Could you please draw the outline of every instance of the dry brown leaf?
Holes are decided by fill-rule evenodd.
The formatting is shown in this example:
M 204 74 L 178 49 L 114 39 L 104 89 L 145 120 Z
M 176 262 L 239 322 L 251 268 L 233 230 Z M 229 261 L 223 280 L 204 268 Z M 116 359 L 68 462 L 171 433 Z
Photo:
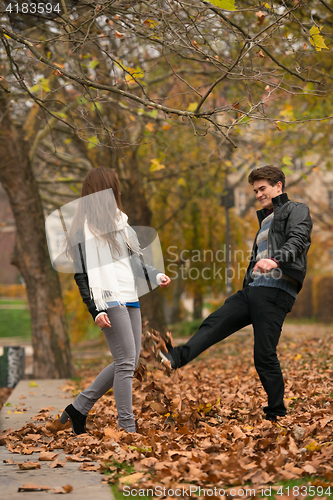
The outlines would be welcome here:
M 65 458 L 64 460 L 60 461 L 59 458 L 60 454 L 56 459 L 52 461 L 49 465 L 50 468 L 60 468 L 65 466 L 67 459 Z
M 63 430 L 71 427 L 70 421 L 69 420 L 64 424 L 61 423 L 59 419 L 56 419 L 52 421 L 48 421 L 46 424 L 46 429 L 49 431 L 54 432 L 58 432 L 59 430 Z
M 122 484 L 132 485 L 137 483 L 146 475 L 143 473 L 135 473 L 130 475 L 122 477 L 119 479 L 119 483 Z
M 329 416 L 324 418 L 319 421 L 320 425 L 322 428 L 326 426 L 329 422 L 333 421 L 333 415 L 331 415 Z
M 116 30 L 115 33 L 115 35 L 114 35 L 116 39 L 121 39 L 125 38 L 125 35 Z
M 233 426 L 232 429 L 233 434 L 235 439 L 245 439 L 246 437 L 245 433 L 237 426 Z
M 292 436 L 289 436 L 289 448 L 290 452 L 294 454 L 298 454 L 299 452 L 299 450 Z
M 40 451 L 39 461 L 51 461 L 56 459 L 59 455 L 59 453 L 48 452 L 46 451 L 42 451 L 41 453 Z
M 19 464 L 19 469 L 21 470 L 25 470 L 40 469 L 41 467 L 40 463 L 36 462 L 24 462 Z
M 163 415 L 167 413 L 167 408 L 166 410 L 165 406 L 160 403 L 156 402 L 158 401 L 154 401 L 150 403 L 150 407 L 154 410 L 161 415 Z
M 258 21 L 260 25 L 263 24 L 264 21 L 266 16 L 262 11 L 258 11 L 257 13 L 256 11 L 256 16 L 258 17 Z
M 104 428 L 104 432 L 103 430 L 105 437 L 106 437 L 115 441 L 119 440 L 123 434 L 123 432 L 115 429 L 113 428 Z
M 21 454 L 28 455 L 29 455 L 33 454 L 34 450 L 30 447 L 29 448 L 25 447 L 21 450 Z
M 30 441 L 34 441 L 35 442 L 42 438 L 43 437 L 39 434 L 26 434 L 24 438 L 23 437 L 23 442 L 25 443 Z
M 17 489 L 20 492 L 33 492 L 44 491 L 48 491 L 52 490 L 52 488 L 48 486 L 45 486 L 37 485 L 33 483 L 27 483 Z
M 73 491 L 73 486 L 68 484 L 64 486 L 62 486 L 62 487 L 66 494 L 67 493 L 71 493 L 69 492 Z
M 302 474 L 302 470 L 298 467 L 294 467 L 296 466 L 292 463 L 288 463 L 284 465 L 285 470 L 286 470 L 293 473 L 293 474 L 297 475 L 297 476 Z
M 69 461 L 76 462 L 91 462 L 92 460 L 92 459 L 88 457 L 84 457 L 77 455 L 66 455 L 66 459 Z
M 101 468 L 101 466 L 99 465 L 87 463 L 83 463 L 83 464 L 79 466 L 78 470 L 89 471 L 99 471 Z
M 310 464 L 306 464 L 302 466 L 302 468 L 306 473 L 310 474 L 314 474 L 316 473 L 316 469 Z

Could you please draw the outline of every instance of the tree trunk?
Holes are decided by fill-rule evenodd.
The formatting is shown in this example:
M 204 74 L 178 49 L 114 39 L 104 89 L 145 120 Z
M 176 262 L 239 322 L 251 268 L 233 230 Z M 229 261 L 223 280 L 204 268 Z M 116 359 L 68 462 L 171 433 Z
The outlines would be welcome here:
M 29 148 L 27 142 L 22 139 L 22 134 L 11 121 L 9 108 L 10 100 L 4 91 L 0 91 L 0 180 L 9 198 L 16 225 L 16 241 L 11 263 L 18 268 L 24 279 L 26 285 L 31 317 L 32 341 L 34 356 L 33 362 L 34 374 L 35 378 L 58 378 L 72 376 L 74 371 L 72 363 L 68 333 L 58 273 L 52 268 L 47 246 L 43 211 L 37 185 L 28 155 Z
M 171 305 L 168 305 L 169 316 L 169 320 L 171 324 L 178 323 L 181 319 L 181 296 L 184 290 L 184 282 L 178 267 L 177 276 L 172 282 L 173 286 L 173 290 Z
M 195 293 L 193 300 L 193 319 L 202 319 L 203 305 L 203 298 L 202 294 L 197 292 L 198 293 Z

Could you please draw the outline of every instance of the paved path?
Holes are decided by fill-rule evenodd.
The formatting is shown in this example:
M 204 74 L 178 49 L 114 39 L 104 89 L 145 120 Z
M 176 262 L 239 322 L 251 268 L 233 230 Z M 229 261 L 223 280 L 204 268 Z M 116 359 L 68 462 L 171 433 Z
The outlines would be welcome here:
M 4 464 L 4 460 L 9 459 L 20 462 L 30 461 L 34 462 L 38 461 L 39 452 L 28 456 L 10 453 L 4 446 L 0 446 L 0 466 L 1 488 L 0 496 L 4 500 L 43 500 L 52 498 L 52 494 L 47 492 L 18 492 L 18 488 L 24 484 L 29 483 L 57 488 L 69 484 L 73 486 L 73 491 L 69 493 L 71 500 L 115 500 L 109 486 L 101 483 L 103 476 L 97 472 L 85 472 L 77 470 L 81 463 L 67 462 L 63 468 L 50 469 L 49 462 L 40 462 L 42 468 L 32 470 L 20 471 L 17 465 Z M 29 422 L 33 422 L 33 418 L 41 408 L 54 406 L 55 410 L 50 410 L 50 416 L 54 416 L 69 403 L 72 397 L 62 390 L 61 386 L 65 384 L 66 380 L 38 380 L 34 382 L 23 380 L 16 387 L 7 401 L 12 406 L 4 406 L 0 413 L 0 433 L 9 428 L 18 429 Z M 31 408 L 21 413 L 14 413 L 16 406 Z M 61 453 L 60 460 L 66 457 Z M 25 400 L 19 397 L 25 395 Z

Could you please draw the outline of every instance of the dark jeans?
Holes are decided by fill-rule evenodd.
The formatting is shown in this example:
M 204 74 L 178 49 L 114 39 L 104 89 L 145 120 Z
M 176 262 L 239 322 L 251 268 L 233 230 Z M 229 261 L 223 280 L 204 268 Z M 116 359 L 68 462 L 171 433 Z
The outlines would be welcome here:
M 287 313 L 291 311 L 295 300 L 290 294 L 279 288 L 246 286 L 225 301 L 224 305 L 207 317 L 193 336 L 185 345 L 176 347 L 169 351 L 178 367 L 183 366 L 192 360 L 209 347 L 224 339 L 245 326 L 252 324 L 254 331 L 254 363 L 262 384 L 268 396 L 268 406 L 264 408 L 264 412 L 269 415 L 283 416 L 287 413 L 283 402 L 284 390 L 284 383 L 279 361 L 277 357 L 276 349 L 280 336 L 283 323 Z

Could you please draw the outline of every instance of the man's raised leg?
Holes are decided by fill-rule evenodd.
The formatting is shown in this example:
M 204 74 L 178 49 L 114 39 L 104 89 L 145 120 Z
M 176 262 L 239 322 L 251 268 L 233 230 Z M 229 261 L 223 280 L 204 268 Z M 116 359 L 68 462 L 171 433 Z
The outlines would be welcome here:
M 169 349 L 169 354 L 168 358 L 171 362 L 172 368 L 178 368 L 183 366 L 192 360 L 208 348 L 218 342 L 226 338 L 236 331 L 250 324 L 251 320 L 248 299 L 248 286 L 230 297 L 225 301 L 224 305 L 208 316 L 202 323 L 197 331 L 186 344 Z

